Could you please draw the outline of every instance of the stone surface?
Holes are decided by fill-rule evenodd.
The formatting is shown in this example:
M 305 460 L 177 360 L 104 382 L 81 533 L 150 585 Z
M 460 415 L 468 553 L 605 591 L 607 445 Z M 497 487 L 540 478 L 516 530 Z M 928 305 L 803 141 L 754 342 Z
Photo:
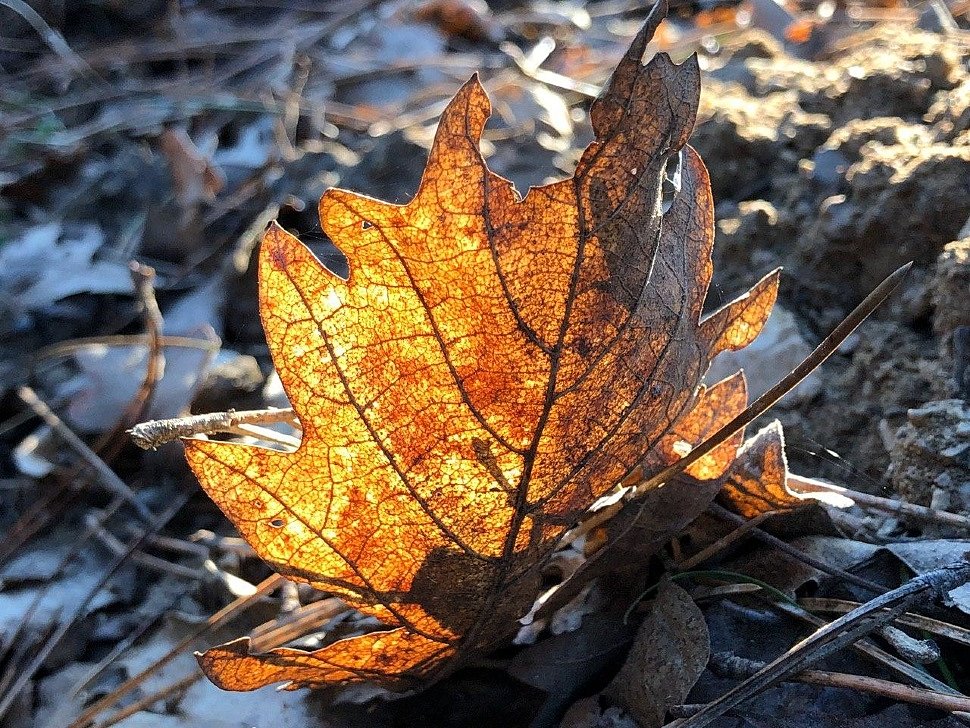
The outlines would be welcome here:
M 947 356 L 953 356 L 953 333 L 958 327 L 970 325 L 970 237 L 947 244 L 938 258 L 931 286 L 933 307 L 933 330 L 940 339 L 941 353 Z
M 781 306 L 776 305 L 758 338 L 743 350 L 735 352 L 725 352 L 717 357 L 709 370 L 706 381 L 712 384 L 731 375 L 740 369 L 744 370 L 748 384 L 749 399 L 753 400 L 768 390 L 801 363 L 811 353 L 812 348 L 800 333 L 794 316 Z M 782 405 L 808 401 L 818 394 L 822 386 L 822 375 L 816 370 L 780 401 Z
M 919 408 L 909 410 L 906 424 L 897 431 L 888 474 L 900 496 L 909 502 L 967 514 L 970 510 L 970 404 L 957 398 L 929 402 Z

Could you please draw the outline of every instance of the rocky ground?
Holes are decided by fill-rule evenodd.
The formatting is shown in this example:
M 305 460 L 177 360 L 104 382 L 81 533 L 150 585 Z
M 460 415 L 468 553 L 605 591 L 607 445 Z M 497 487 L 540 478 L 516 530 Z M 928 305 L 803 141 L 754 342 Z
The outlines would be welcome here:
M 780 302 L 797 324 L 779 346 L 813 344 L 898 265 L 915 261 L 904 290 L 859 330 L 811 384 L 776 413 L 785 425 L 793 467 L 849 482 L 861 489 L 891 492 L 901 466 L 887 473 L 891 458 L 914 457 L 896 453 L 896 433 L 907 421 L 907 411 L 933 401 L 966 396 L 964 347 L 953 346 L 970 320 L 967 280 L 970 257 L 970 143 L 966 49 L 934 33 L 883 27 L 860 33 L 820 63 L 793 58 L 764 33 L 753 32 L 735 39 L 723 57 L 713 62 L 705 88 L 706 114 L 692 139 L 711 169 L 718 210 L 715 283 L 728 296 L 754 277 L 778 265 L 786 269 Z M 927 490 L 914 501 L 928 506 L 933 494 Z

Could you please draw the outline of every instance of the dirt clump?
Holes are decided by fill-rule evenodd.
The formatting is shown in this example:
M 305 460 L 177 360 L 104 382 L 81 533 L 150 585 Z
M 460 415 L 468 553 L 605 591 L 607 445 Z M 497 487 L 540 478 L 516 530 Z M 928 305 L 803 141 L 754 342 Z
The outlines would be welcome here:
M 796 472 L 809 472 L 868 491 L 884 491 L 884 474 L 888 465 L 893 433 L 905 423 L 908 410 L 923 405 L 928 399 L 948 396 L 944 372 L 926 335 L 892 321 L 871 321 L 849 341 L 849 350 L 838 354 L 821 369 L 822 382 L 816 397 L 808 402 L 796 402 L 777 413 L 785 428 L 789 459 Z
M 909 260 L 916 263 L 902 287 L 822 370 L 820 383 L 810 398 L 789 400 L 777 413 L 785 425 L 792 467 L 886 494 L 891 480 L 885 477 L 897 429 L 907 424 L 907 411 L 954 395 L 955 346 L 969 309 L 964 243 L 953 243 L 970 217 L 970 77 L 963 47 L 955 35 L 885 25 L 849 36 L 812 60 L 793 57 L 779 41 L 761 31 L 751 30 L 725 42 L 722 52 L 710 57 L 698 128 L 692 140 L 710 166 L 717 207 L 714 285 L 707 306 L 717 306 L 758 276 L 779 265 L 785 267 L 780 304 L 791 312 L 807 343 L 815 344 L 888 274 Z
M 710 81 L 703 86 L 700 118 L 704 120 L 698 125 L 692 138 L 692 144 L 699 150 L 707 165 L 718 172 L 711 178 L 715 201 L 749 199 L 763 196 L 773 188 L 783 184 L 786 178 L 796 173 L 799 161 L 827 138 L 831 129 L 830 119 L 823 115 L 806 113 L 799 106 L 794 91 L 779 92 L 757 99 L 738 84 Z
M 958 43 L 941 34 L 906 29 L 902 30 L 885 25 L 852 37 L 851 46 L 832 53 L 828 63 L 806 61 L 781 54 L 768 57 L 730 57 L 724 67 L 714 73 L 715 77 L 737 81 L 753 96 L 762 97 L 781 91 L 794 91 L 801 108 L 808 112 L 828 115 L 837 126 L 854 119 L 884 116 L 898 116 L 918 122 L 933 103 L 937 92 L 958 86 L 965 71 L 962 65 L 962 51 Z
M 932 125 L 932 129 L 938 141 L 954 141 L 961 133 L 970 129 L 970 80 L 964 80 L 959 86 L 947 91 L 942 91 L 937 94 L 925 117 L 926 122 Z
M 909 410 L 906 424 L 899 429 L 895 436 L 888 473 L 898 494 L 906 501 L 934 508 L 967 514 L 970 510 L 970 407 L 963 399 L 947 399 L 929 402 L 919 408 Z
M 953 147 L 946 145 L 923 146 L 910 143 L 887 145 L 869 141 L 860 148 L 860 160 L 848 166 L 844 179 L 845 191 L 822 200 L 816 220 L 808 221 L 800 236 L 797 251 L 792 257 L 794 273 L 806 298 L 818 306 L 834 303 L 845 311 L 900 265 L 912 260 L 924 267 L 933 263 L 945 244 L 953 240 L 970 213 L 970 147 Z

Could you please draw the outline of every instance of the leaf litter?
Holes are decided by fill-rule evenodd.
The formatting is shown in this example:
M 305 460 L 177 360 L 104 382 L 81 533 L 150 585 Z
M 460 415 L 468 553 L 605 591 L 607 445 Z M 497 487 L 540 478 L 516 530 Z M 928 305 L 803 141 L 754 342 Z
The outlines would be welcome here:
M 428 152 L 435 121 L 455 89 L 473 70 L 482 69 L 481 80 L 496 109 L 481 142 L 490 169 L 513 180 L 520 189 L 573 173 L 582 145 L 592 137 L 582 112 L 620 56 L 628 39 L 642 23 L 643 15 L 620 13 L 605 7 L 545 14 L 525 9 L 510 12 L 493 9 L 482 27 L 492 27 L 487 33 L 467 34 L 448 25 L 436 9 L 418 20 L 409 12 L 339 3 L 325 13 L 276 8 L 260 16 L 267 21 L 258 31 L 251 24 L 264 10 L 211 9 L 203 4 L 177 17 L 178 35 L 159 35 L 148 16 L 126 20 L 126 30 L 135 40 L 135 49 L 123 51 L 130 62 L 124 75 L 107 73 L 106 60 L 119 55 L 110 30 L 97 44 L 86 45 L 74 33 L 84 30 L 84 19 L 64 27 L 56 16 L 44 16 L 110 85 L 127 78 L 127 90 L 156 96 L 151 114 L 142 114 L 149 107 L 121 96 L 114 108 L 98 116 L 71 115 L 21 104 L 3 123 L 14 121 L 16 134 L 4 140 L 21 146 L 3 154 L 3 205 L 17 214 L 3 218 L 3 237 L 13 241 L 36 224 L 19 215 L 30 204 L 33 221 L 56 222 L 69 232 L 92 224 L 102 242 L 90 260 L 118 260 L 122 265 L 133 252 L 148 257 L 159 271 L 156 289 L 166 319 L 183 292 L 205 292 L 205 320 L 215 323 L 229 352 L 254 353 L 266 372 L 270 367 L 257 322 L 254 266 L 247 263 L 262 220 L 280 218 L 285 228 L 299 230 L 322 260 L 339 268 L 340 255 L 327 239 L 315 242 L 313 204 L 325 188 L 336 184 L 400 203 L 410 198 L 420 181 L 416 166 Z M 951 60 L 961 53 L 960 36 L 911 32 L 897 42 L 888 30 L 859 36 L 839 10 L 825 22 L 815 21 L 812 43 L 800 44 L 779 27 L 744 28 L 732 11 L 672 19 L 659 28 L 656 43 L 681 61 L 696 47 L 706 76 L 704 99 L 737 101 L 739 108 L 760 109 L 770 134 L 736 143 L 731 135 L 738 128 L 732 118 L 708 117 L 709 102 L 702 100 L 701 125 L 695 141 L 710 165 L 716 192 L 718 237 L 724 244 L 715 247 L 714 283 L 706 305 L 712 311 L 735 292 L 780 263 L 795 264 L 799 284 L 830 286 L 833 274 L 826 267 L 808 268 L 798 247 L 818 238 L 805 211 L 819 208 L 825 195 L 846 192 L 848 208 L 864 204 L 872 184 L 881 192 L 875 213 L 864 222 L 845 225 L 847 207 L 833 207 L 846 240 L 871 240 L 874 220 L 892 213 L 905 191 L 906 175 L 916 177 L 932 167 L 929 162 L 903 163 L 901 179 L 880 175 L 891 155 L 912 160 L 911 152 L 884 131 L 892 124 L 863 126 L 871 113 L 895 113 L 952 147 L 946 156 L 934 150 L 925 155 L 940 171 L 939 184 L 913 204 L 933 206 L 942 194 L 956 201 L 934 231 L 932 247 L 940 236 L 957 236 L 949 221 L 969 214 L 962 211 L 958 164 L 964 142 L 959 139 L 959 87 L 962 69 Z M 896 425 L 905 424 L 907 407 L 920 407 L 934 397 L 948 397 L 946 380 L 954 352 L 948 341 L 962 321 L 953 314 L 961 309 L 960 289 L 946 283 L 959 275 L 951 262 L 939 282 L 933 278 L 932 253 L 925 255 L 902 298 L 878 320 L 861 328 L 857 340 L 820 370 L 821 379 L 802 403 L 786 401 L 776 414 L 786 426 L 788 462 L 800 473 L 829 479 L 884 496 L 893 494 L 870 481 L 882 474 L 889 459 L 878 450 Z M 599 552 L 604 543 L 612 543 L 619 560 L 569 600 L 552 614 L 537 610 L 534 623 L 535 650 L 553 638 L 541 628 L 554 629 L 566 640 L 573 633 L 558 630 L 595 623 L 601 616 L 616 619 L 656 580 L 657 570 L 706 549 L 715 559 L 695 568 L 717 568 L 721 558 L 739 573 L 746 571 L 753 548 L 751 529 L 722 546 L 727 524 L 708 514 L 690 524 L 715 496 L 719 485 L 713 481 L 695 489 L 667 487 L 642 495 L 657 520 L 639 518 L 632 528 L 621 528 L 623 519 L 609 519 L 610 501 L 600 501 L 567 550 L 575 566 Z M 372 724 L 439 719 L 453 709 L 452 722 L 480 723 L 482 716 L 504 710 L 505 724 L 526 723 L 543 714 L 554 722 L 575 698 L 599 691 L 620 669 L 627 646 L 609 651 L 604 674 L 591 674 L 584 682 L 582 669 L 573 670 L 575 688 L 557 684 L 556 697 L 543 702 L 539 688 L 514 688 L 518 683 L 497 677 L 507 652 L 478 657 L 452 677 L 441 680 L 433 689 L 405 699 L 370 706 Z M 961 537 L 959 471 L 951 462 L 944 471 L 955 483 L 943 482 L 926 491 L 906 490 L 914 502 L 887 519 L 882 511 L 799 509 L 789 515 L 758 515 L 758 523 L 787 540 L 800 535 L 850 535 L 875 544 L 905 542 L 926 532 Z M 142 547 L 155 557 L 171 560 L 173 574 L 188 566 L 200 574 L 223 574 L 175 582 L 184 584 L 184 605 L 194 614 L 211 613 L 233 598 L 224 587 L 228 575 L 257 583 L 266 573 L 258 561 L 232 541 L 232 532 L 202 500 L 193 504 L 192 515 Z M 12 359 L 4 352 L 3 372 L 17 372 L 16 357 L 43 346 L 91 336 L 139 335 L 137 312 L 125 290 L 99 292 L 95 282 L 84 287 L 85 261 L 72 273 L 82 289 L 40 312 L 17 316 Z M 67 523 L 83 523 L 86 510 L 104 505 L 98 490 L 73 492 L 92 476 L 74 472 L 71 452 L 54 455 L 52 474 L 32 491 L 5 490 L 5 523 L 14 525 L 6 542 L 30 564 L 31 531 L 43 529 L 45 520 L 67 514 Z M 940 723 L 935 712 L 929 720 L 898 703 L 889 710 L 853 691 L 798 687 L 785 683 L 764 693 L 765 698 L 777 698 L 774 711 L 751 702 L 752 718 L 788 725 L 825 725 L 826 715 L 883 716 L 893 725 Z M 354 38 L 380 36 L 379 24 L 405 29 L 413 22 L 436 22 L 434 50 L 441 63 L 429 56 L 426 66 L 437 68 L 422 75 L 410 72 L 406 61 L 388 71 L 400 86 L 396 102 L 382 102 L 379 81 L 371 86 L 375 105 L 352 107 L 350 96 L 330 102 L 335 79 L 345 91 L 370 75 L 383 73 L 393 55 L 379 58 Z M 182 703 L 184 715 L 215 717 L 233 696 L 208 703 L 190 663 L 182 662 L 184 673 L 171 672 L 134 695 L 150 700 L 124 724 L 162 724 L 169 706 Z M 175 483 L 192 488 L 174 445 L 138 459 L 131 451 L 124 451 L 114 465 L 150 508 L 161 510 Z M 783 286 L 782 303 L 798 323 L 799 338 L 788 333 L 764 359 L 768 363 L 757 383 L 761 388 L 783 375 L 781 353 L 798 338 L 811 343 L 845 308 L 851 297 L 821 300 L 818 296 L 786 293 Z M 723 584 L 678 580 L 698 602 L 712 630 L 712 638 L 728 637 L 726 650 L 738 649 L 756 613 L 749 602 L 739 613 L 738 633 L 722 632 L 724 622 L 711 621 L 720 607 L 730 602 L 711 601 Z M 288 646 L 313 651 L 343 637 L 353 637 L 381 628 L 377 622 L 359 616 L 312 631 Z M 62 397 L 71 395 L 69 367 L 47 368 L 44 395 L 61 415 L 70 415 Z M 825 71 L 830 87 L 812 84 L 807 73 L 790 82 L 797 90 L 796 99 L 780 102 L 770 81 L 797 67 Z M 767 627 L 778 634 L 755 658 L 768 662 L 806 634 L 802 628 L 778 620 Z M 103 629 L 92 637 L 80 631 L 73 665 L 91 664 L 115 644 Z M 321 597 L 307 586 L 284 590 L 279 597 L 260 603 L 258 622 L 274 618 L 276 605 L 313 602 Z M 872 560 L 841 565 L 890 584 L 898 584 L 901 577 L 884 555 Z M 294 36 L 296 50 L 309 58 L 308 65 L 300 66 L 278 46 L 264 42 L 278 27 L 301 28 Z M 736 159 L 749 160 L 743 169 L 761 170 L 770 187 L 753 192 L 731 181 Z M 28 86 L 52 71 L 50 50 L 31 57 L 33 75 L 19 75 L 4 93 Z M 214 82 L 193 59 L 208 55 L 221 96 L 185 104 L 187 88 L 194 93 Z M 191 141 L 166 159 L 160 137 L 159 117 Z M 92 617 L 136 608 L 143 595 L 138 589 L 120 591 L 122 602 L 97 606 Z M 44 688 L 33 695 L 40 706 L 59 690 L 52 689 L 59 674 L 68 674 L 54 663 L 37 674 Z M 272 721 L 274 692 L 253 693 L 251 722 Z M 668 443 L 682 452 L 695 445 L 718 426 L 714 419 Z M 818 571 L 794 593 L 831 589 L 838 595 L 839 579 Z M 150 692 L 180 679 L 179 674 L 192 676 L 196 688 L 171 691 L 167 702 L 151 701 Z M 76 67 L 68 104 L 87 103 L 77 91 L 97 82 L 81 65 Z M 178 76 L 166 76 L 165 61 L 155 60 L 174 48 L 190 59 Z M 317 706 L 309 700 L 309 716 L 322 709 L 328 720 L 353 722 L 354 709 Z M 890 94 L 874 105 L 881 84 L 893 73 L 912 95 Z M 543 587 L 564 577 L 566 562 L 553 557 L 542 574 Z M 921 442 L 958 442 L 957 431 L 941 433 L 920 430 Z M 961 660 L 943 639 L 943 659 L 960 680 Z M 14 420 L 4 432 L 4 443 L 15 444 L 29 433 Z M 24 127 L 52 114 L 61 127 L 45 140 L 43 127 Z M 847 456 L 834 467 L 806 451 L 824 453 L 823 446 Z M 939 322 L 932 339 L 919 341 L 920 327 L 928 315 Z M 354 65 L 332 67 L 314 61 L 318 52 L 341 62 L 354 55 Z M 744 93 L 716 85 L 732 73 L 744 84 Z M 860 160 L 852 145 L 874 138 L 889 151 L 865 147 Z M 826 167 L 832 148 L 847 156 L 848 166 Z M 3 589 L 13 595 L 35 588 L 29 581 L 12 582 Z M 632 614 L 632 627 L 651 610 L 649 595 Z M 29 725 L 32 697 L 25 692 L 17 705 Z M 612 715 L 625 715 L 619 702 L 600 698 L 597 711 L 611 706 Z M 124 541 L 133 531 L 109 519 L 106 526 Z M 836 113 L 824 94 L 831 87 L 847 111 Z M 142 374 L 135 365 L 126 376 L 132 383 L 127 392 L 137 391 Z M 209 549 L 211 567 L 197 568 L 199 552 L 190 547 Z M 939 286 L 928 314 L 919 293 Z M 55 164 L 82 173 L 67 177 L 50 176 Z M 813 17 L 811 12 L 789 10 L 788 24 Z M 899 24 L 909 8 L 880 10 Z M 263 78 L 275 96 L 250 95 Z M 553 31 L 554 43 L 536 42 L 536 29 Z M 959 553 L 960 543 L 939 541 L 941 553 Z M 946 495 L 954 512 L 933 520 Z M 872 598 L 872 593 L 844 593 L 840 595 L 857 603 Z M 218 535 L 200 533 L 195 544 L 186 540 L 196 529 L 214 527 Z M 833 558 L 839 547 L 829 545 L 816 553 L 824 561 Z M 864 467 L 866 478 L 847 477 L 844 467 Z M 202 285 L 215 277 L 227 279 L 228 290 Z M 245 633 L 252 622 L 222 632 L 223 638 Z M 131 572 L 143 575 L 148 567 L 144 559 L 135 559 Z M 922 459 L 910 465 L 933 473 L 934 461 Z M 952 610 L 933 612 L 945 621 L 961 621 Z M 784 487 L 771 497 L 794 506 Z M 861 663 L 850 670 L 859 675 L 872 674 L 872 668 Z M 786 108 L 796 110 L 786 121 L 771 115 Z M 112 141 L 115 146 L 87 147 L 87 140 Z M 826 42 L 832 46 L 828 60 L 816 60 Z M 919 427 L 957 427 L 924 419 Z M 878 49 L 867 69 L 866 44 Z M 118 682 L 138 669 L 125 663 Z M 223 394 L 222 409 L 233 408 L 237 402 Z M 788 486 L 799 489 L 807 480 L 797 475 Z M 814 170 L 796 168 L 802 158 L 814 163 Z M 321 100 L 328 100 L 321 115 L 310 112 Z M 6 417 L 22 415 L 16 406 L 7 405 Z M 192 398 L 190 384 L 180 390 L 184 402 Z M 849 141 L 841 141 L 837 133 L 845 123 Z M 176 181 L 187 172 L 201 175 L 195 180 Z M 138 655 L 140 641 L 135 641 L 125 652 Z M 175 87 L 157 83 L 162 78 L 178 79 Z M 773 564 L 790 563 L 792 558 L 775 556 Z M 38 185 L 46 185 L 46 198 L 37 198 Z M 723 135 L 712 145 L 708 129 Z M 699 692 L 680 701 L 704 701 Z M 766 611 L 756 618 L 769 625 L 771 619 Z M 887 244 L 896 231 L 884 226 Z M 958 24 L 965 20 L 956 7 L 953 14 Z M 334 239 L 352 258 L 354 250 Z M 104 381 L 111 383 L 111 366 L 104 372 Z M 880 330 L 891 330 L 892 336 L 882 340 Z M 750 589 L 731 598 L 744 601 Z M 789 56 L 794 53 L 807 60 L 796 63 Z M 84 670 L 71 668 L 76 682 Z M 10 68 L 24 68 L 21 57 Z M 799 176 L 802 181 L 792 187 L 788 181 Z M 234 61 L 243 72 L 232 75 Z M 226 178 L 222 190 L 213 180 Z M 623 532 L 623 540 L 614 543 L 614 535 Z M 779 244 L 785 240 L 796 241 L 792 247 Z M 887 61 L 895 52 L 902 61 Z M 465 714 L 455 707 L 464 700 Z M 105 554 L 108 541 L 98 541 Z M 116 633 L 127 629 L 120 620 Z M 48 95 L 56 83 L 40 92 Z M 144 154 L 146 141 L 153 153 Z M 772 374 L 773 357 L 779 368 Z M 871 413 L 862 421 L 858 412 Z M 929 62 L 920 67 L 920 55 Z M 533 647 L 521 647 L 523 656 Z M 799 106 L 810 114 L 798 115 Z M 538 676 L 547 687 L 551 680 Z M 60 532 L 69 537 L 70 526 Z

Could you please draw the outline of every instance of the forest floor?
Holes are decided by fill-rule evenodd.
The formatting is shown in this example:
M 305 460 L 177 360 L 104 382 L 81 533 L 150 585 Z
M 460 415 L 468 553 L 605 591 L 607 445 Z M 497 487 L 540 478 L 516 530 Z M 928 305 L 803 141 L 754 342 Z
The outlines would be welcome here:
M 124 431 L 139 421 L 183 414 L 287 406 L 258 321 L 254 258 L 260 232 L 272 218 L 301 235 L 323 261 L 338 268 L 345 262 L 321 232 L 315 203 L 330 185 L 404 203 L 417 189 L 439 112 L 461 83 L 478 70 L 495 108 L 482 144 L 489 166 L 522 189 L 568 175 L 592 135 L 585 110 L 646 15 L 641 3 L 607 0 L 585 4 L 493 2 L 491 12 L 460 2 L 282 2 L 230 0 L 60 3 L 0 3 L 0 571 L 0 726 L 76 727 L 85 708 L 110 695 L 92 724 L 167 728 L 261 726 L 558 725 L 585 727 L 636 725 L 598 695 L 623 663 L 633 637 L 621 621 L 628 604 L 586 603 L 582 626 L 494 656 L 420 694 L 391 702 L 344 694 L 337 705 L 309 691 L 224 693 L 201 677 L 191 650 L 284 625 L 303 647 L 357 629 L 360 621 L 325 596 L 295 585 L 258 598 L 234 621 L 190 640 L 216 611 L 253 593 L 270 573 L 197 486 L 175 442 L 148 453 L 133 447 Z M 754 397 L 790 371 L 883 278 L 908 260 L 915 263 L 901 290 L 847 340 L 836 355 L 750 429 L 781 420 L 791 471 L 877 497 L 848 509 L 815 506 L 762 523 L 764 530 L 827 564 L 888 588 L 959 559 L 970 547 L 970 4 L 964 2 L 788 3 L 761 0 L 723 8 L 677 7 L 655 42 L 678 62 L 697 51 L 704 74 L 700 116 L 692 140 L 711 172 L 717 219 L 710 310 L 730 300 L 774 268 L 784 266 L 778 306 L 756 344 L 716 361 L 710 382 L 744 367 Z M 901 699 L 845 688 L 788 682 L 774 686 L 713 723 L 718 726 L 852 727 L 959 726 L 965 718 Z M 712 650 L 769 662 L 807 635 L 805 624 L 710 576 L 682 582 L 703 611 Z M 721 552 L 704 567 L 760 580 L 828 618 L 875 595 L 749 538 Z M 939 654 L 919 669 L 956 694 L 970 694 L 970 593 L 953 592 L 949 607 L 927 604 L 923 612 L 949 628 L 910 630 L 938 642 Z M 163 326 L 164 374 L 144 395 L 150 348 L 129 262 L 151 265 Z M 695 521 L 644 573 L 696 554 L 734 528 L 714 509 Z M 707 704 L 739 681 L 712 663 L 682 703 Z M 890 671 L 845 651 L 815 667 L 886 678 Z M 111 692 L 185 640 L 176 657 L 120 696 Z

